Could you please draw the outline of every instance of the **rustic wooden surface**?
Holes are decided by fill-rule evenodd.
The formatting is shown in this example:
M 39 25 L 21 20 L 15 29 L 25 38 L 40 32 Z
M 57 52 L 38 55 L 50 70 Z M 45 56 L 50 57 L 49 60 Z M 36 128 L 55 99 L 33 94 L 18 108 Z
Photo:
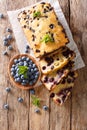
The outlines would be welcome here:
M 12 44 L 14 48 L 13 52 L 9 52 L 9 56 L 4 56 L 2 55 L 3 49 L 4 51 L 6 47 L 3 46 L 2 40 L 5 34 L 6 27 L 10 27 L 10 25 L 6 12 L 8 10 L 12 10 L 20 8 L 34 3 L 38 1 L 38 0 L 8 0 L 0 0 L 0 12 L 1 12 L 5 15 L 5 19 L 0 20 L 0 130 L 52 130 L 87 130 L 87 66 L 79 71 L 79 77 L 76 83 L 71 96 L 65 104 L 61 107 L 60 107 L 56 105 L 49 99 L 49 95 L 47 90 L 42 86 L 38 89 L 36 91 L 36 95 L 38 95 L 42 100 L 42 105 L 46 105 L 45 104 L 49 106 L 49 110 L 46 112 L 41 109 L 41 114 L 37 115 L 39 114 L 34 113 L 34 111 L 35 107 L 31 104 L 31 100 L 30 96 L 29 91 L 23 91 L 19 89 L 16 88 L 10 84 L 9 78 L 7 72 L 7 66 L 11 57 L 17 53 L 19 53 L 16 46 L 15 41 L 15 40 L 10 44 Z M 87 65 L 87 0 L 59 0 L 61 6 L 72 31 L 75 40 L 79 49 L 84 60 L 86 65 Z M 10 104 L 9 105 L 9 110 L 4 110 L 2 106 L 6 103 Z M 24 103 L 18 103 L 17 98 L 19 97 L 23 97 L 24 101 Z M 11 87 L 11 92 L 9 93 L 8 94 L 5 90 L 6 87 Z

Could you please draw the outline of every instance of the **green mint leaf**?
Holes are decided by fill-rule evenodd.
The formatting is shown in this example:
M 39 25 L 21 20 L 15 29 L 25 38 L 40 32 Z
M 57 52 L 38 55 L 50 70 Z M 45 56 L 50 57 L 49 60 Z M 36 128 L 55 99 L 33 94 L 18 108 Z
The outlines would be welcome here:
M 24 78 L 27 78 L 27 74 L 28 68 L 27 66 L 20 66 L 19 64 L 18 68 L 19 68 L 18 74 L 21 75 L 21 74 L 24 75 Z
M 49 34 L 46 34 L 41 41 L 42 42 L 48 43 L 49 42 L 54 42 L 54 41 L 53 37 Z
M 33 105 L 37 106 L 38 108 L 40 105 L 40 99 L 39 98 L 35 96 L 31 96 Z
M 42 12 L 38 11 L 33 13 L 33 17 L 41 17 L 41 13 Z

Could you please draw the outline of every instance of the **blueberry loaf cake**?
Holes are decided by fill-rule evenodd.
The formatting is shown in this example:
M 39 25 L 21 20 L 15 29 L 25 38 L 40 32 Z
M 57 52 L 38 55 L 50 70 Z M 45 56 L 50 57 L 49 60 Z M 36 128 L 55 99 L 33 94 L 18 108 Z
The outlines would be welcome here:
M 73 71 L 69 72 L 68 76 L 62 79 L 61 81 L 58 85 L 54 86 L 55 87 L 51 90 L 50 95 L 50 97 L 57 103 L 61 105 L 61 104 L 65 102 L 65 101 L 68 97 L 69 96 L 73 86 L 74 86 L 74 82 L 76 78 L 78 75 L 76 71 Z
M 26 36 L 28 41 L 29 41 L 31 48 L 33 48 L 34 53 L 36 57 L 40 57 L 46 54 L 54 51 L 55 50 L 59 49 L 61 47 L 66 45 L 67 42 L 68 44 L 68 39 L 65 33 L 64 29 L 59 22 L 57 17 L 52 6 L 48 3 L 46 3 L 42 2 L 42 3 L 36 5 L 26 10 L 21 11 L 18 16 L 18 19 L 21 25 Z
M 42 80 L 42 82 L 49 91 L 53 89 L 52 88 L 55 86 L 53 85 L 58 85 L 61 80 L 68 75 L 68 74 L 72 69 L 72 68 L 74 65 L 74 61 L 69 61 L 69 63 L 61 69 L 59 70 L 57 70 L 49 74 L 44 75 L 46 74 L 42 75 L 41 82 Z
M 42 73 L 45 74 L 52 72 L 56 70 L 58 70 L 62 68 L 66 65 L 67 65 L 67 63 L 75 57 L 75 53 L 67 47 L 63 47 L 57 51 L 47 55 L 48 56 L 44 56 L 40 61 L 40 65 Z

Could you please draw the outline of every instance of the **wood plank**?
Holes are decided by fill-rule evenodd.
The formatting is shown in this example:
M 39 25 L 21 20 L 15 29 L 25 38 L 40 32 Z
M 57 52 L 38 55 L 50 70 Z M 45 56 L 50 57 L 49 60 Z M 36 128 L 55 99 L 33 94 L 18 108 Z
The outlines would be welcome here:
M 10 58 L 14 55 L 18 53 L 18 51 L 14 40 L 11 44 L 12 44 L 13 48 L 14 48 L 12 52 L 9 52 L 9 56 L 3 56 L 1 53 L 0 58 L 1 62 L 0 63 L 0 68 L 3 68 L 1 69 L 0 70 L 0 101 L 0 130 L 2 129 L 5 130 L 23 130 L 25 129 L 28 130 L 29 120 L 29 92 L 23 91 L 18 89 L 14 86 L 10 84 L 9 78 L 8 76 L 7 69 Z M 3 49 L 4 51 L 6 47 L 3 47 L 2 40 L 3 36 L 7 33 L 5 33 L 6 27 L 10 27 L 8 19 L 6 12 L 8 10 L 15 8 L 16 8 L 21 4 L 17 5 L 16 5 L 9 0 L 9 2 L 4 0 L 2 1 L 4 2 L 0 3 L 0 12 L 3 12 L 5 16 L 5 19 L 1 20 L 0 21 L 1 28 L 0 35 L 1 36 L 0 41 L 0 52 L 2 53 Z M 9 104 L 9 109 L 8 111 L 3 109 L 4 102 Z M 24 103 L 18 103 L 17 99 L 19 98 L 17 97 L 22 97 L 24 99 Z M 7 94 L 7 92 L 5 90 L 6 87 L 11 87 L 11 92 Z M 17 3 L 16 0 L 15 3 Z
M 60 106 L 56 105 L 53 101 L 50 101 L 50 110 L 51 108 L 50 117 L 50 130 L 70 130 L 70 120 L 71 106 L 71 102 L 70 98 L 69 98 L 66 103 L 62 106 Z M 63 10 L 64 14 L 67 14 L 65 15 L 66 17 L 69 24 L 69 5 L 68 0 L 64 1 L 65 0 L 59 0 L 59 2 Z
M 74 90 L 73 88 L 72 101 L 72 130 L 87 130 L 87 111 L 86 113 L 87 109 L 87 66 L 86 67 L 80 70 L 79 71 L 79 76 L 76 83 Z M 75 40 L 79 49 L 84 60 L 86 65 L 87 65 L 87 2 L 86 0 L 81 1 L 77 0 L 70 0 L 70 13 L 71 11 L 70 18 L 70 23 L 71 27 L 74 37 Z

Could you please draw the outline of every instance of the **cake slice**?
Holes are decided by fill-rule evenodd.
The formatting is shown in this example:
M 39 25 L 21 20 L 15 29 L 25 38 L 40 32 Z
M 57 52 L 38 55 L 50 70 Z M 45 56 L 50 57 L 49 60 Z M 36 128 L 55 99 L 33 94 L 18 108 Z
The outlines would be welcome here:
M 40 60 L 40 67 L 43 74 L 47 74 L 56 70 L 58 70 L 62 68 L 67 64 L 69 64 L 67 63 L 75 57 L 75 53 L 67 47 L 66 46 L 59 49 L 59 50 L 52 53 L 48 55 L 47 55 Z
M 66 45 L 67 42 L 68 44 L 68 39 L 66 35 L 65 31 L 61 24 L 60 24 L 55 12 L 54 13 L 54 8 L 48 3 L 46 3 L 42 2 L 28 9 L 21 11 L 18 15 L 18 19 L 28 41 L 31 47 L 32 49 L 33 47 L 34 52 L 36 57 L 40 57 L 44 55 L 45 54 L 49 53 L 60 48 L 61 47 Z
M 70 71 L 71 70 L 72 70 L 73 65 L 74 67 L 74 61 L 69 61 L 69 63 L 61 69 L 59 70 L 57 70 L 51 73 L 46 75 L 44 74 L 42 75 L 41 80 L 42 82 L 48 90 L 51 90 L 53 86 L 58 84 L 62 79 L 63 78 L 67 76 L 67 75 Z
M 56 103 L 61 105 L 61 104 L 65 102 L 65 101 L 69 95 L 71 91 L 73 86 L 74 86 L 74 81 L 78 75 L 77 76 L 77 72 L 73 71 L 75 72 L 71 71 L 73 72 L 69 72 L 68 76 L 65 78 L 63 78 L 59 84 L 54 86 L 55 87 L 51 90 L 50 95 L 50 96 Z

